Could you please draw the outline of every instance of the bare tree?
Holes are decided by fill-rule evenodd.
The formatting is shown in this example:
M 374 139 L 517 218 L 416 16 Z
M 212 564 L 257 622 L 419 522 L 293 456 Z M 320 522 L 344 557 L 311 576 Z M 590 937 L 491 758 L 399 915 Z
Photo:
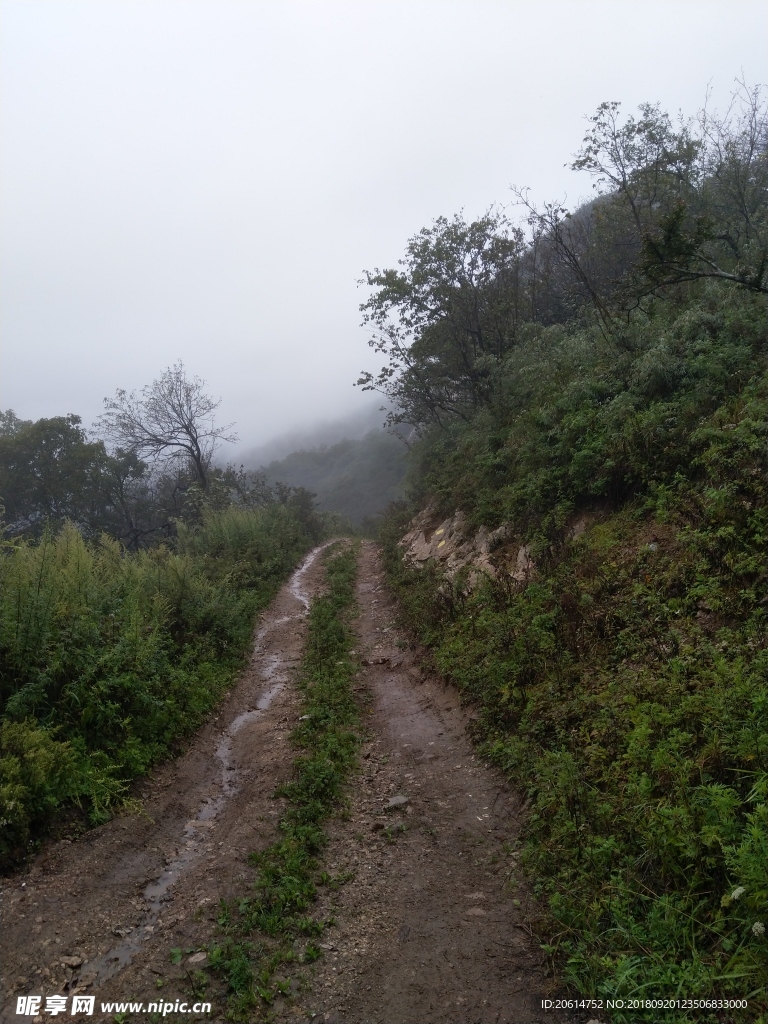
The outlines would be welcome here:
M 178 361 L 151 384 L 141 389 L 140 395 L 117 389 L 114 399 L 104 399 L 106 412 L 98 420 L 103 435 L 119 450 L 146 459 L 182 460 L 188 464 L 202 489 L 208 490 L 210 464 L 214 453 L 221 443 L 237 441 L 237 434 L 231 433 L 232 423 L 222 427 L 216 424 L 214 414 L 221 400 L 214 400 L 204 392 L 205 382 L 197 376 L 188 379 L 182 362 Z

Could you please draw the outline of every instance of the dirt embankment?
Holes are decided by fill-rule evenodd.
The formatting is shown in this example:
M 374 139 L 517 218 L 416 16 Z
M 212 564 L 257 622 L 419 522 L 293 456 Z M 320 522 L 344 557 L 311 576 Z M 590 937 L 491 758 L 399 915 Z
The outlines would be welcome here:
M 542 953 L 526 925 L 534 909 L 516 868 L 520 804 L 503 779 L 476 759 L 465 731 L 468 720 L 453 691 L 425 675 L 394 625 L 395 609 L 386 592 L 375 545 L 362 545 L 357 653 L 363 662 L 356 690 L 364 710 L 366 738 L 346 813 L 331 823 L 324 868 L 348 880 L 337 889 L 322 889 L 319 913 L 336 919 L 323 938 L 324 956 L 294 986 L 294 997 L 272 1008 L 277 1020 L 340 1022 L 543 1022 L 563 1019 L 541 1010 L 541 1000 L 551 989 Z M 322 582 L 320 562 L 310 555 L 261 621 L 251 664 L 223 706 L 182 758 L 157 770 L 143 788 L 144 815 L 116 819 L 78 841 L 51 844 L 24 875 L 5 881 L 2 888 L 3 1020 L 15 1020 L 16 996 L 88 993 L 102 1001 L 188 998 L 193 972 L 206 964 L 202 948 L 215 936 L 218 901 L 244 895 L 255 875 L 246 855 L 274 841 L 282 801 L 273 799 L 274 788 L 287 778 L 294 755 L 288 736 L 301 711 L 290 678 L 301 657 L 307 604 Z M 225 1006 L 212 983 L 213 1020 L 224 1020 Z M 185 952 L 181 964 L 170 963 L 171 947 Z

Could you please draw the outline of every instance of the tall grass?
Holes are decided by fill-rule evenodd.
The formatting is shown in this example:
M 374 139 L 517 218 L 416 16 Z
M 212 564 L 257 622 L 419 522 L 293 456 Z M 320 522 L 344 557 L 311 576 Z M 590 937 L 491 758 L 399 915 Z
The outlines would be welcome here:
M 230 684 L 250 643 L 255 613 L 267 602 L 310 543 L 300 523 L 287 508 L 277 505 L 254 511 L 231 510 L 209 515 L 198 529 L 180 526 L 176 550 L 163 546 L 129 555 L 111 538 L 88 544 L 70 524 L 55 535 L 47 531 L 38 543 L 19 541 L 5 545 L 0 562 L 0 771 L 0 864 L 6 867 L 24 858 L 62 807 L 79 802 L 94 820 L 103 820 L 128 783 L 174 749 L 200 723 Z

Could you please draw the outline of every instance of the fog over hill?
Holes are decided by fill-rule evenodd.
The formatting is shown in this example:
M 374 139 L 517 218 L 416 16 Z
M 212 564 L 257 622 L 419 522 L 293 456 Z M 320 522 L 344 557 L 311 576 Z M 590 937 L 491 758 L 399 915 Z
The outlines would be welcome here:
M 322 420 L 310 427 L 301 428 L 280 434 L 259 445 L 237 450 L 233 456 L 230 452 L 225 452 L 227 460 L 243 464 L 246 469 L 255 470 L 299 450 L 307 450 L 336 444 L 343 440 L 358 440 L 370 432 L 381 430 L 387 413 L 381 410 L 381 400 L 369 401 L 365 403 L 361 401 L 361 408 L 338 418 Z
M 394 501 L 401 497 L 406 470 L 406 447 L 402 439 L 382 430 L 368 432 L 361 440 L 344 439 L 334 445 L 296 451 L 282 459 L 274 461 L 264 468 L 269 483 L 281 482 L 296 487 L 304 487 L 315 493 L 319 510 L 338 512 L 356 525 L 363 525 L 364 521 L 381 513 Z
M 295 487 L 305 487 L 316 495 L 318 508 L 338 512 L 357 525 L 381 512 L 402 494 L 406 468 L 406 447 L 404 441 L 384 428 L 385 413 L 377 399 L 365 405 L 353 414 L 320 422 L 310 429 L 298 430 L 278 436 L 262 445 L 238 452 L 232 461 L 243 464 L 249 471 L 263 469 L 270 483 L 280 482 Z

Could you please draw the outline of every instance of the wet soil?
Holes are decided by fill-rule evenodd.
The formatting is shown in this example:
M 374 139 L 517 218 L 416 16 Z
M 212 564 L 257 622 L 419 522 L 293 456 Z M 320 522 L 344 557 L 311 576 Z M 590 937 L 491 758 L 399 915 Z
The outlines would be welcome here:
M 331 824 L 324 869 L 345 881 L 336 888 L 322 888 L 317 913 L 335 920 L 322 939 L 324 955 L 294 988 L 294 996 L 272 1007 L 275 1020 L 348 1024 L 416 1022 L 552 1022 L 565 1020 L 540 1008 L 555 986 L 529 926 L 537 911 L 517 868 L 521 804 L 504 779 L 476 758 L 466 732 L 470 720 L 453 690 L 422 672 L 417 655 L 395 624 L 396 609 L 386 590 L 375 544 L 365 543 L 361 553 L 357 655 L 363 663 L 356 683 L 366 731 L 359 770 L 348 790 L 347 806 Z M 99 1001 L 189 998 L 194 971 L 206 962 L 201 949 L 216 936 L 218 901 L 245 895 L 255 874 L 246 855 L 273 842 L 283 803 L 273 793 L 289 774 L 294 754 L 288 737 L 301 712 L 291 679 L 301 657 L 307 604 L 321 586 L 322 570 L 315 551 L 282 590 L 260 623 L 251 664 L 214 719 L 200 732 L 183 758 L 159 768 L 142 788 L 143 814 L 117 818 L 75 842 L 51 843 L 26 872 L 2 884 L 3 1020 L 15 1020 L 16 995 L 89 993 Z M 212 986 L 213 1020 L 224 1020 L 225 1005 Z M 170 963 L 171 947 L 185 952 L 181 964 Z

